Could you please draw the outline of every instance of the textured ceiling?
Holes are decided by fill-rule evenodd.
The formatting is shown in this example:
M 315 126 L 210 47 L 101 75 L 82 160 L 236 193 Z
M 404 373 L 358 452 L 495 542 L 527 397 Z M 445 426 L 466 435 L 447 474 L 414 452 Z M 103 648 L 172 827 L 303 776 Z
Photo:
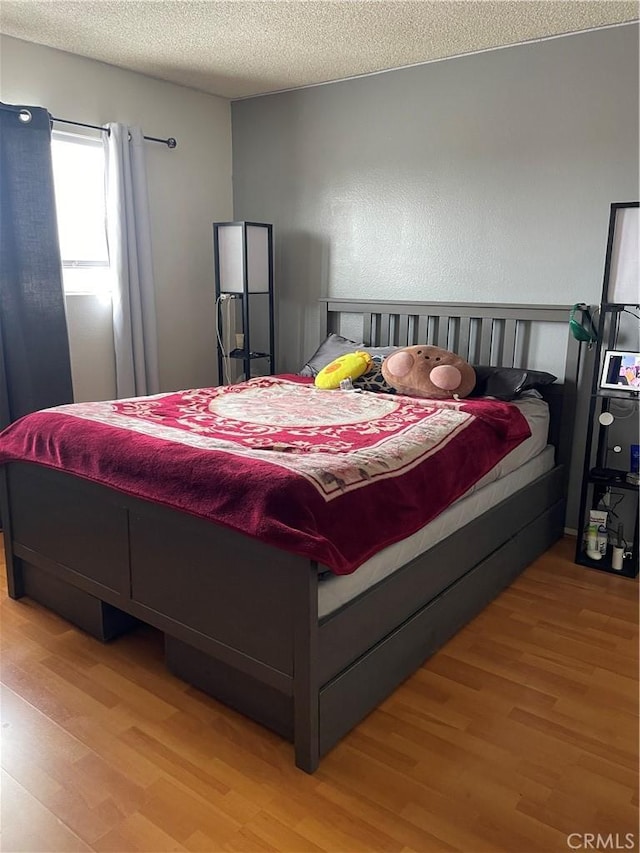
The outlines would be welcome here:
M 473 0 L 467 3 L 444 0 L 331 0 L 207 0 L 0 0 L 0 31 L 8 35 L 95 59 L 120 67 L 232 99 L 334 80 L 556 35 L 637 20 L 639 3 L 610 0 Z

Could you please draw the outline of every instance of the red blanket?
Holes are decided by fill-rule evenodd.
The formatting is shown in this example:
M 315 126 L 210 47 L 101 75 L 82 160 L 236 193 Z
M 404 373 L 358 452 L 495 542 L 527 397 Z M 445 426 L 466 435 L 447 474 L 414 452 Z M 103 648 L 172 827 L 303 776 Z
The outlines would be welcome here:
M 318 390 L 306 378 L 283 376 L 254 379 L 234 386 L 200 389 L 118 401 L 67 405 L 34 413 L 9 426 L 0 436 L 0 462 L 23 460 L 63 470 L 136 496 L 200 516 L 324 564 L 337 574 L 348 574 L 382 548 L 412 534 L 453 502 L 531 433 L 527 423 L 515 406 L 490 400 L 434 401 L 395 395 Z

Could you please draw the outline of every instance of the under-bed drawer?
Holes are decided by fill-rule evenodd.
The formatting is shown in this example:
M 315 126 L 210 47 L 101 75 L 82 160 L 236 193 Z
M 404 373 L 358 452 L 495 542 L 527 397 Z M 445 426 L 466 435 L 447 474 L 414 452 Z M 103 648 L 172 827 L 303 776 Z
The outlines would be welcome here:
M 72 585 L 61 580 L 57 577 L 22 560 L 21 568 L 23 585 L 25 594 L 101 641 L 105 642 L 131 630 L 141 624 L 136 618 Z
M 10 519 L 14 548 L 22 546 L 34 553 L 34 560 L 40 555 L 114 591 L 128 596 L 129 586 L 127 511 L 112 498 L 110 493 L 95 484 L 75 478 L 60 472 L 23 463 L 11 463 L 7 468 L 11 510 Z
M 562 467 L 556 467 L 522 490 L 516 493 L 466 525 L 462 535 L 459 531 L 443 540 L 399 571 L 405 576 L 402 585 L 391 575 L 339 610 L 322 619 L 319 632 L 320 666 L 319 681 L 324 684 L 369 648 L 384 631 L 391 631 L 409 612 L 415 612 L 462 577 L 480 561 L 500 547 L 520 529 L 531 523 L 561 498 Z
M 489 556 L 385 638 L 320 690 L 320 754 L 325 753 L 374 707 L 394 690 L 396 686 L 414 671 L 512 582 L 523 569 L 561 535 L 564 516 L 564 501 L 559 501 Z
M 179 677 L 227 705 L 256 720 L 292 742 L 294 712 L 292 695 L 284 693 L 239 670 L 225 664 L 195 648 L 168 635 L 165 635 L 165 660 L 170 671 Z

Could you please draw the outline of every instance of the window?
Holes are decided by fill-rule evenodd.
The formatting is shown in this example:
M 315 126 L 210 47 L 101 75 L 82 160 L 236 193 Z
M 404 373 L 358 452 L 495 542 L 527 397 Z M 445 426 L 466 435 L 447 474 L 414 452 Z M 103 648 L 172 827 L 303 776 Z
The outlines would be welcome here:
M 59 132 L 53 132 L 52 137 L 52 154 L 59 238 L 62 261 L 65 294 L 91 294 L 107 296 L 112 290 L 106 235 L 106 216 L 104 183 L 105 157 L 101 139 Z

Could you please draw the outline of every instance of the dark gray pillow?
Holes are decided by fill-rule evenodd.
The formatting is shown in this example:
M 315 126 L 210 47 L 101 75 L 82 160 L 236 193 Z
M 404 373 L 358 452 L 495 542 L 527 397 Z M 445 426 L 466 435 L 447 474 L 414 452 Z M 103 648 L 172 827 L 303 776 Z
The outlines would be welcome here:
M 324 367 L 340 356 L 359 350 L 368 352 L 373 356 L 379 355 L 383 359 L 398 348 L 394 346 L 384 347 L 370 347 L 331 332 L 299 372 L 299 376 L 314 377 Z
M 491 396 L 506 401 L 515 399 L 525 391 L 549 385 L 556 381 L 557 377 L 549 373 L 521 368 L 515 368 L 474 365 L 474 369 L 476 373 L 476 384 L 469 397 Z

